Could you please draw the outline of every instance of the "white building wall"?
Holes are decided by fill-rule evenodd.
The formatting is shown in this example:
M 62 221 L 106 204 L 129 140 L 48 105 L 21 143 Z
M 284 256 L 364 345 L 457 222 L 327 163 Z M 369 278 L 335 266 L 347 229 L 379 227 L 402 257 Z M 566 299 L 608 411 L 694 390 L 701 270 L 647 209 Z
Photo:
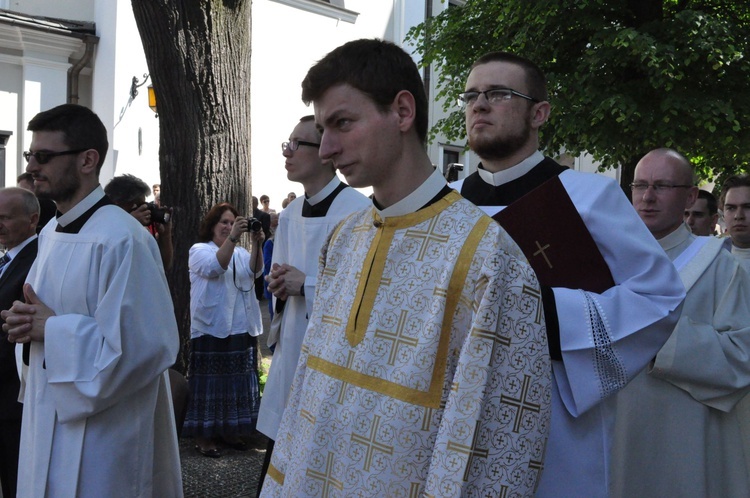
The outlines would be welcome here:
M 332 50 L 350 40 L 361 38 L 384 38 L 393 41 L 404 30 L 401 26 L 403 15 L 399 0 L 345 0 L 345 9 L 359 13 L 353 23 L 309 12 L 298 7 L 270 0 L 255 0 L 252 9 L 253 39 L 252 54 L 251 129 L 252 190 L 254 196 L 269 195 L 271 208 L 280 210 L 282 201 L 290 190 L 302 195 L 301 185 L 287 180 L 280 144 L 287 139 L 301 116 L 314 113 L 312 107 L 306 107 L 301 100 L 301 83 L 310 67 Z
M 158 153 L 159 145 L 159 134 L 158 121 L 148 105 L 147 89 L 151 79 L 137 89 L 138 95 L 131 100 L 130 91 L 133 77 L 138 78 L 139 83 L 144 83 L 148 68 L 130 2 L 122 0 L 114 1 L 98 0 L 96 4 L 95 22 L 100 39 L 94 64 L 92 107 L 107 126 L 110 142 L 110 150 L 100 176 L 103 186 L 115 175 L 132 174 L 140 178 L 150 186 L 160 182 Z
M 41 16 L 72 20 L 92 20 L 94 16 L 94 8 L 97 0 L 5 0 L 4 2 L 0 0 L 0 8 L 35 16 Z
M 21 105 L 22 85 L 22 68 L 15 57 L 4 56 L 0 53 L 0 130 L 13 132 L 6 146 L 6 163 L 0 165 L 4 170 L 4 178 L 14 180 L 18 175 L 17 169 L 19 165 L 16 158 L 20 155 L 18 135 L 23 128 L 21 124 L 19 110 Z
M 300 84 L 311 65 L 338 46 L 353 39 L 379 37 L 401 44 L 410 27 L 424 21 L 426 0 L 333 0 L 331 4 L 345 7 L 346 13 L 308 0 L 255 0 L 252 5 L 251 159 L 253 195 L 270 195 L 272 208 L 280 210 L 282 199 L 291 191 L 302 194 L 301 185 L 287 181 L 280 148 L 301 116 L 313 113 L 300 100 Z M 0 0 L 0 5 L 22 13 L 95 22 L 99 41 L 92 64 L 93 70 L 86 69 L 81 73 L 79 87 L 80 103 L 91 107 L 102 119 L 108 129 L 111 147 L 101 175 L 102 184 L 106 184 L 112 176 L 127 173 L 134 174 L 150 185 L 159 182 L 158 148 L 159 140 L 158 121 L 147 105 L 147 84 L 139 88 L 135 100 L 130 97 L 131 80 L 135 75 L 141 83 L 148 70 L 129 0 Z M 6 33 L 0 31 L 0 79 L 0 128 L 14 132 L 7 149 L 6 179 L 13 179 L 26 168 L 20 152 L 28 147 L 30 136 L 25 130 L 26 123 L 38 112 L 65 102 L 67 69 L 83 52 L 80 40 L 27 31 L 22 42 L 8 44 Z M 478 161 L 470 152 L 462 150 L 466 141 L 450 142 L 439 136 L 427 149 L 434 164 L 442 166 L 445 148 L 461 151 L 459 161 L 465 164 L 464 174 L 474 170 Z M 431 124 L 444 115 L 441 103 L 434 100 L 436 76 L 432 73 L 429 101 Z M 589 159 L 585 157 L 574 160 L 576 169 L 595 170 Z M 440 0 L 430 0 L 434 16 L 448 5 Z M 413 53 L 413 47 L 405 46 L 408 52 Z

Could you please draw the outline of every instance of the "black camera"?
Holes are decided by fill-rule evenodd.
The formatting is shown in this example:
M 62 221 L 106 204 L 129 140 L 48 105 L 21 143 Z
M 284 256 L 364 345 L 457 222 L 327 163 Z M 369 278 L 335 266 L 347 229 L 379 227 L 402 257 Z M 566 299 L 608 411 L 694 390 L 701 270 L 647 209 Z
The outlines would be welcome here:
M 165 207 L 163 208 L 158 206 L 153 202 L 145 203 L 151 214 L 151 223 L 157 223 L 166 224 L 170 222 L 171 216 L 171 210 Z
M 250 232 L 260 232 L 262 229 L 262 224 L 258 219 L 251 217 L 247 217 L 246 219 L 248 223 L 247 227 L 247 231 Z

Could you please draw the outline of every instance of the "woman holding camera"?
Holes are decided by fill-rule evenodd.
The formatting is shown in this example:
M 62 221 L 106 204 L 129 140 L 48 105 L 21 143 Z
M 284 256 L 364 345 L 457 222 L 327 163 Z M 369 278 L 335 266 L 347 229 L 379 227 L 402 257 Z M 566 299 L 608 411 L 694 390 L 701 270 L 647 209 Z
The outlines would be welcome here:
M 188 376 L 191 392 L 191 398 L 182 434 L 195 437 L 197 450 L 209 458 L 222 456 L 216 443 L 221 440 L 230 447 L 240 450 L 248 449 L 240 436 L 249 435 L 254 430 L 260 401 L 257 367 L 257 336 L 263 332 L 259 304 L 253 289 L 255 278 L 262 274 L 263 262 L 261 249 L 264 236 L 262 230 L 248 232 L 252 242 L 252 253 L 237 245 L 248 229 L 249 220 L 240 216 L 232 204 L 222 203 L 213 207 L 203 219 L 199 232 L 199 242 L 191 247 L 189 255 L 189 267 L 191 287 L 191 350 Z

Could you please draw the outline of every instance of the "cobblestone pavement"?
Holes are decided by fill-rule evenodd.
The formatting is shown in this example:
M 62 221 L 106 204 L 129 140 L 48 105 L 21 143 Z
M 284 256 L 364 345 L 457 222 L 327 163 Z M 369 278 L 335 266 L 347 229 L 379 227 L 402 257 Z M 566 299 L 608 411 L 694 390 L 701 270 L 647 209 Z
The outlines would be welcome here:
M 222 454 L 221 458 L 209 458 L 203 456 L 195 450 L 193 440 L 188 438 L 181 438 L 179 444 L 183 478 L 183 486 L 186 498 L 233 498 L 237 497 L 246 498 L 255 497 L 260 471 L 265 454 L 266 438 L 260 434 L 257 438 L 251 438 L 245 439 L 249 446 L 248 451 L 241 452 L 225 447 L 221 448 Z
M 256 436 L 244 439 L 249 447 L 248 451 L 240 452 L 227 447 L 221 447 L 222 456 L 218 458 L 211 458 L 201 455 L 194 447 L 194 441 L 190 438 L 180 438 L 179 443 L 185 498 L 252 498 L 256 496 L 258 480 L 265 455 L 267 438 L 258 432 Z M 262 357 L 268 358 L 272 355 L 266 346 L 266 336 L 270 322 L 267 300 L 262 300 L 260 305 L 264 328 L 264 334 L 258 338 Z

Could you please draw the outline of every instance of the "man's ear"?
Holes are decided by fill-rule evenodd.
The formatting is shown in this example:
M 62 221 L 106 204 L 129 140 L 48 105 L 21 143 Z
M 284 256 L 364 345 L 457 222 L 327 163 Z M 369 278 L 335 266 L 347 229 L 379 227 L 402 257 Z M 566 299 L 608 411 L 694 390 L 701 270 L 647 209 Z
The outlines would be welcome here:
M 532 129 L 539 129 L 548 119 L 550 115 L 551 109 L 549 102 L 545 101 L 537 103 L 532 106 L 532 118 L 531 123 Z
M 97 167 L 99 160 L 99 153 L 94 149 L 89 149 L 84 152 L 84 162 L 81 166 L 81 173 L 86 174 L 97 174 Z
M 39 222 L 40 215 L 37 211 L 36 213 L 32 213 L 30 216 L 30 226 L 34 228 L 35 229 Z
M 416 119 L 416 105 L 414 96 L 408 90 L 401 90 L 395 97 L 391 106 L 398 116 L 399 122 L 399 127 L 402 132 L 405 132 L 414 127 L 414 123 Z

